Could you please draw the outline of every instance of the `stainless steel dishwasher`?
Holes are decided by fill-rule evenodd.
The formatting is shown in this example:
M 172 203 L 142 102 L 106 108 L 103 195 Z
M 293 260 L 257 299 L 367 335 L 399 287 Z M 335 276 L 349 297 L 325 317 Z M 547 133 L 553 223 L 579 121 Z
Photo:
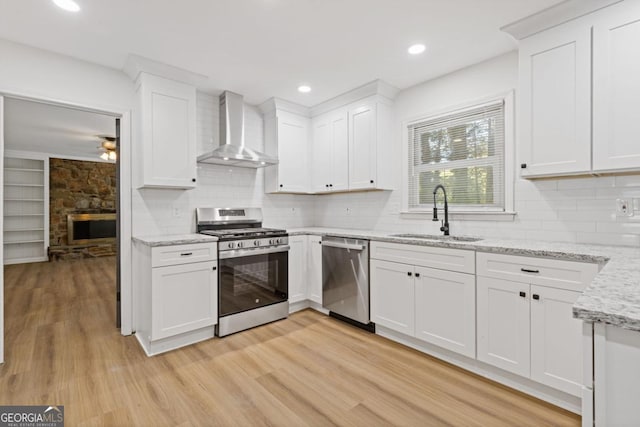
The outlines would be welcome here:
M 368 330 L 374 331 L 374 325 L 370 323 L 369 284 L 369 240 L 363 240 L 329 236 L 325 236 L 322 240 L 322 267 L 323 307 L 330 311 L 330 315 Z

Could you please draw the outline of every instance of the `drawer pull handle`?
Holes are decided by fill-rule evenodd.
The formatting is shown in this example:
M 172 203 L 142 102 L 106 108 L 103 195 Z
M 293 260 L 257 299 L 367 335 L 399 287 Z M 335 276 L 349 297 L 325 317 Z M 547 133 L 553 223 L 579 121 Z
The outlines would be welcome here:
M 523 268 L 521 268 L 522 273 L 523 272 L 530 273 L 540 273 L 540 271 L 538 270 Z
M 187 252 L 185 253 L 181 253 L 180 256 L 190 256 L 194 254 L 191 252 Z
M 539 300 L 540 298 L 541 297 L 537 294 L 533 294 L 532 297 L 534 300 Z
M 520 297 L 525 298 L 526 298 L 526 292 L 520 291 L 519 294 Z

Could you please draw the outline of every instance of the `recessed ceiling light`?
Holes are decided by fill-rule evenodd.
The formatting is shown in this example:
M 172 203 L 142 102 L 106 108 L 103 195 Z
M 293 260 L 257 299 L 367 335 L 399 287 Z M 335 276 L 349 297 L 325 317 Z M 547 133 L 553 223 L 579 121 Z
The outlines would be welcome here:
M 408 48 L 408 53 L 412 55 L 417 55 L 422 53 L 426 50 L 426 46 L 423 44 L 414 44 Z
M 73 0 L 52 0 L 57 6 L 64 10 L 72 12 L 76 12 L 80 11 L 80 6 Z
M 311 91 L 311 87 L 307 85 L 301 85 L 298 87 L 298 91 L 302 93 L 309 93 Z

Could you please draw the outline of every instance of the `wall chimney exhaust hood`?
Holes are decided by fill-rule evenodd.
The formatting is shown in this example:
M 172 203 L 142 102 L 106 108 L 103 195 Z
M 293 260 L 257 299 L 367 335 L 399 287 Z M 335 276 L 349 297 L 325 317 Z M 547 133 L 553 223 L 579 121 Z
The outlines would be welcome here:
M 211 151 L 198 156 L 198 162 L 203 163 L 252 168 L 258 168 L 276 164 L 278 163 L 278 159 L 263 153 L 251 149 L 245 146 L 244 131 L 244 109 L 243 96 L 226 90 L 220 97 L 220 146 Z

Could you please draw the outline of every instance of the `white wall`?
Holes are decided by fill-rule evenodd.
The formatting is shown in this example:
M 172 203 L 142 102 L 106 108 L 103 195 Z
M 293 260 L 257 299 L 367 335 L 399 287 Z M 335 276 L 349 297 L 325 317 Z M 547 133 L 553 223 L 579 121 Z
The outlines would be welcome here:
M 195 207 L 263 207 L 264 226 L 277 227 L 299 227 L 313 225 L 313 212 L 315 200 L 313 196 L 271 195 L 264 194 L 264 169 L 255 169 L 199 164 L 198 169 L 198 185 L 196 189 L 186 191 L 182 190 L 150 189 L 134 190 L 133 199 L 133 223 L 134 235 L 175 234 L 189 233 L 195 231 Z M 198 154 L 208 151 L 218 146 L 218 113 L 219 101 L 217 97 L 198 92 L 197 97 L 197 126 Z M 247 146 L 264 151 L 263 118 L 256 106 L 245 105 L 245 137 Z
M 134 90 L 133 82 L 122 72 L 50 52 L 0 39 L 0 93 L 11 94 L 17 93 L 26 96 L 75 104 L 91 105 L 109 111 L 122 111 L 130 109 L 132 105 Z
M 631 176 L 572 178 L 533 181 L 515 178 L 515 208 L 517 215 L 513 222 L 479 221 L 451 221 L 452 233 L 495 237 L 607 244 L 640 246 L 640 200 L 635 200 L 636 217 L 620 218 L 615 216 L 615 198 L 640 198 L 640 174 Z M 509 91 L 516 88 L 518 68 L 516 51 L 487 61 L 402 91 L 396 99 L 396 128 L 394 132 L 395 174 L 397 183 L 395 191 L 329 195 L 316 198 L 315 225 L 330 227 L 343 227 L 403 232 L 439 233 L 439 223 L 432 223 L 429 213 L 420 218 L 401 214 L 402 194 L 400 188 L 402 168 L 402 122 L 420 117 L 429 113 Z

